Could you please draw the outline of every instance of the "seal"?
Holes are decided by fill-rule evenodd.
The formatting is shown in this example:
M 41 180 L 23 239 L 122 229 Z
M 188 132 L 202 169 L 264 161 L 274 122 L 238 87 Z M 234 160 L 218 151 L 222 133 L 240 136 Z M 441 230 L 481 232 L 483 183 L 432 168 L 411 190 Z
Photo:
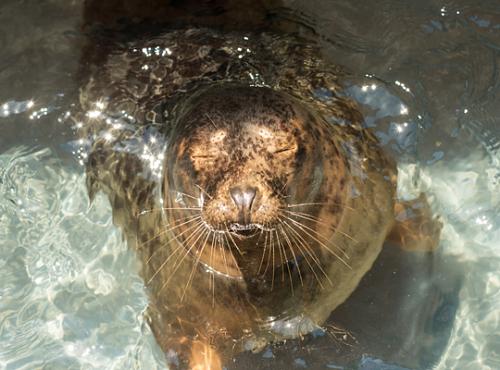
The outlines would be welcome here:
M 291 338 L 308 333 L 325 321 L 331 312 L 349 296 L 376 258 L 393 223 L 394 168 L 376 148 L 374 138 L 367 135 L 357 153 L 366 160 L 350 164 L 344 144 L 355 139 L 354 132 L 345 129 L 337 130 L 292 96 L 263 87 L 223 86 L 209 87 L 187 101 L 171 134 L 163 183 L 163 194 L 166 223 L 172 231 L 178 249 L 148 257 L 145 276 L 150 282 L 158 307 L 169 307 L 173 295 L 182 303 L 182 322 L 193 322 L 193 318 L 199 318 L 193 327 L 199 332 L 202 326 L 207 334 L 221 329 L 232 338 L 243 338 L 242 348 L 256 347 L 270 340 Z M 180 269 L 185 284 L 171 284 Z M 355 176 L 352 165 L 357 165 L 366 178 Z M 211 305 L 208 316 L 206 304 Z
M 363 118 L 352 101 L 342 95 L 338 79 L 342 72 L 324 60 L 316 48 L 296 37 L 265 34 L 247 36 L 240 33 L 220 33 L 205 29 L 176 30 L 153 38 L 118 45 L 91 77 L 80 93 L 81 110 L 72 116 L 80 134 L 90 199 L 101 189 L 109 195 L 115 223 L 122 227 L 130 245 L 134 246 L 142 265 L 141 272 L 151 298 L 148 316 L 150 325 L 171 366 L 218 369 L 237 351 L 262 349 L 267 343 L 301 336 L 321 327 L 332 311 L 348 298 L 377 258 L 388 235 L 414 245 L 434 239 L 440 229 L 432 223 L 425 234 L 407 232 L 421 229 L 422 220 L 417 217 L 395 231 L 396 194 L 397 167 L 380 146 L 375 136 L 361 125 Z

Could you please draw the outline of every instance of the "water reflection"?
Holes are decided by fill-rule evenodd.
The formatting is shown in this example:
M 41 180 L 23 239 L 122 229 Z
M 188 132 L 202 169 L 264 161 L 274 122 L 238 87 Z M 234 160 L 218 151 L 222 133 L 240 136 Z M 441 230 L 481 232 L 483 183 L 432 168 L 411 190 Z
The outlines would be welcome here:
M 444 5 L 433 2 L 427 8 L 390 1 L 374 4 L 337 2 L 333 12 L 331 2 L 318 1 L 311 4 L 297 2 L 302 8 L 315 7 L 321 16 L 317 32 L 331 40 L 332 59 L 358 72 L 370 72 L 365 81 L 354 81 L 347 90 L 363 107 L 367 124 L 404 165 L 400 167 L 400 196 L 410 199 L 426 190 L 444 223 L 442 251 L 433 263 L 435 279 L 421 286 L 407 271 L 421 265 L 408 259 L 390 267 L 377 265 L 373 273 L 391 284 L 410 286 L 413 294 L 425 297 L 399 297 L 402 307 L 425 299 L 436 310 L 424 332 L 434 332 L 435 350 L 420 354 L 423 362 L 441 369 L 498 369 L 500 282 L 498 272 L 500 169 L 498 118 L 497 51 L 499 47 L 499 10 L 494 3 L 457 1 Z M 47 119 L 57 121 L 53 113 L 60 104 L 46 104 L 68 79 L 64 63 L 80 60 L 76 53 L 61 58 L 68 41 L 55 38 L 67 31 L 51 13 L 39 16 L 37 9 L 11 7 L 16 17 L 2 13 L 3 26 L 13 27 L 2 33 L 7 42 L 16 36 L 14 21 L 19 20 L 29 43 L 5 42 L 3 71 L 0 80 L 5 87 L 0 111 L 2 138 L 10 146 L 22 142 L 30 146 L 1 154 L 0 187 L 2 192 L 0 224 L 1 366 L 12 368 L 45 366 L 49 368 L 157 368 L 163 361 L 140 318 L 147 303 L 140 278 L 132 274 L 134 262 L 111 223 L 107 202 L 101 198 L 88 209 L 81 171 L 71 171 L 53 159 L 64 154 L 65 145 L 52 152 L 30 149 L 44 136 L 52 146 L 62 141 L 84 161 L 88 152 L 88 140 L 71 143 Z M 341 350 L 330 336 L 319 336 L 270 348 L 258 355 L 241 354 L 235 366 L 331 368 L 344 368 L 337 359 Z M 409 310 L 394 323 L 383 310 L 383 298 L 368 288 L 367 300 L 361 303 L 346 302 L 346 307 L 368 307 L 369 314 L 357 323 L 359 332 L 378 324 L 379 333 L 417 323 Z M 395 346 L 410 348 L 399 337 L 404 331 L 395 333 L 391 348 L 379 349 L 384 358 L 363 354 L 357 368 L 402 369 L 386 362 L 404 362 L 404 353 L 394 353 Z M 161 153 L 161 135 L 154 131 L 144 133 L 142 141 L 126 143 L 151 163 L 150 171 L 157 174 Z M 114 141 L 118 133 L 131 128 L 132 117 L 124 110 L 121 115 L 105 117 L 109 128 L 101 134 L 105 140 Z M 151 58 L 172 56 L 175 49 L 155 47 L 136 50 Z M 245 46 L 246 35 L 234 51 L 237 58 L 255 52 Z M 100 118 L 108 113 L 98 102 L 87 118 Z M 363 345 L 386 344 L 391 338 L 376 335 Z M 256 69 L 248 77 L 257 85 L 266 83 Z M 318 98 L 329 99 L 326 91 L 318 91 Z M 84 123 L 74 122 L 75 128 L 83 129 Z M 403 274 L 407 280 L 404 284 L 398 279 Z M 80 33 L 76 26 L 68 32 Z M 71 6 L 66 2 L 58 10 Z M 40 38 L 40 46 L 32 44 Z
M 15 115 L 26 112 L 32 108 L 35 104 L 33 100 L 21 101 L 10 100 L 1 105 L 0 114 L 0 118 L 4 117 L 8 117 L 11 115 Z M 42 108 L 41 112 L 47 112 L 47 108 Z

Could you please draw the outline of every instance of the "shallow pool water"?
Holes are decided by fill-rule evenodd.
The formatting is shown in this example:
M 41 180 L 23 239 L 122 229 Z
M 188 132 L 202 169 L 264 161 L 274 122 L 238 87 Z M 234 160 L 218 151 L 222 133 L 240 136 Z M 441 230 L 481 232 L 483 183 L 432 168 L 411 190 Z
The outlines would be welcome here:
M 432 260 L 431 274 L 421 272 L 428 262 L 416 256 L 393 259 L 389 248 L 385 259 L 390 267 L 377 265 L 366 279 L 381 279 L 388 290 L 398 285 L 400 274 L 405 282 L 397 310 L 379 313 L 384 294 L 369 293 L 362 283 L 356 296 L 332 316 L 332 323 L 351 324 L 358 336 L 359 350 L 354 351 L 350 362 L 337 362 L 338 348 L 333 341 L 318 334 L 304 340 L 273 346 L 258 354 L 243 354 L 236 357 L 233 368 L 386 369 L 500 369 L 500 86 L 498 68 L 500 57 L 500 6 L 493 1 L 415 2 L 404 1 L 360 2 L 324 1 L 294 2 L 295 13 L 307 14 L 329 59 L 354 73 L 346 82 L 346 93 L 360 103 L 368 125 L 398 161 L 399 173 L 398 195 L 403 199 L 414 199 L 423 191 L 443 224 L 440 246 Z M 43 2 L 10 0 L 0 4 L 0 202 L 0 369 L 164 369 L 164 358 L 143 318 L 148 300 L 137 262 L 111 219 L 111 210 L 105 195 L 99 195 L 91 205 L 88 200 L 79 144 L 65 117 L 78 101 L 78 69 L 85 37 L 80 30 L 83 2 L 56 0 Z M 366 316 L 360 328 L 345 318 L 350 311 Z M 363 332 L 371 321 L 374 327 Z

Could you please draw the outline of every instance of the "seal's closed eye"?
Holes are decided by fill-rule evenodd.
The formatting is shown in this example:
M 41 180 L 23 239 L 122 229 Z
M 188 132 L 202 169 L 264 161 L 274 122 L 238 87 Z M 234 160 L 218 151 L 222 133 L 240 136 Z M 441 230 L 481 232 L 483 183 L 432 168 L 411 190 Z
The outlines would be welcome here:
M 281 148 L 274 151 L 273 154 L 278 154 L 286 152 L 295 151 L 297 148 L 295 146 L 291 146 L 289 147 Z
M 216 158 L 216 156 L 214 155 L 193 155 L 192 154 L 191 159 L 208 159 L 212 160 Z

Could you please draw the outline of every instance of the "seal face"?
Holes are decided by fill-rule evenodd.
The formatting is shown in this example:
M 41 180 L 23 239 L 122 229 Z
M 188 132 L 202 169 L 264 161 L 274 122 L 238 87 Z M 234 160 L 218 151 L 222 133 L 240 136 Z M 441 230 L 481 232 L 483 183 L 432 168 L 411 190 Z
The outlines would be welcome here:
M 315 251 L 308 250 L 308 246 L 316 238 L 324 250 L 342 260 L 343 251 L 327 245 L 332 233 L 316 230 L 319 211 L 326 205 L 330 206 L 328 219 L 323 222 L 326 228 L 335 230 L 342 215 L 342 206 L 346 196 L 345 166 L 333 141 L 324 147 L 316 143 L 327 142 L 327 124 L 296 99 L 286 94 L 263 87 L 224 85 L 207 88 L 185 103 L 170 138 L 172 143 L 166 155 L 163 197 L 166 202 L 168 224 L 177 227 L 175 233 L 191 254 L 199 256 L 200 261 L 213 270 L 232 276 L 242 277 L 243 272 L 255 278 L 265 270 L 264 262 L 270 267 L 291 263 L 300 271 L 299 260 L 307 259 L 312 267 L 319 258 Z M 196 225 L 195 219 L 201 226 L 206 242 L 189 243 L 189 228 Z M 323 175 L 331 166 L 338 176 L 332 181 Z M 302 214 L 299 207 L 317 205 L 311 214 Z M 222 266 L 215 262 L 224 260 L 215 256 L 222 252 L 230 255 Z M 213 237 L 223 238 L 215 250 L 211 243 Z M 271 239 L 281 244 L 275 246 Z

